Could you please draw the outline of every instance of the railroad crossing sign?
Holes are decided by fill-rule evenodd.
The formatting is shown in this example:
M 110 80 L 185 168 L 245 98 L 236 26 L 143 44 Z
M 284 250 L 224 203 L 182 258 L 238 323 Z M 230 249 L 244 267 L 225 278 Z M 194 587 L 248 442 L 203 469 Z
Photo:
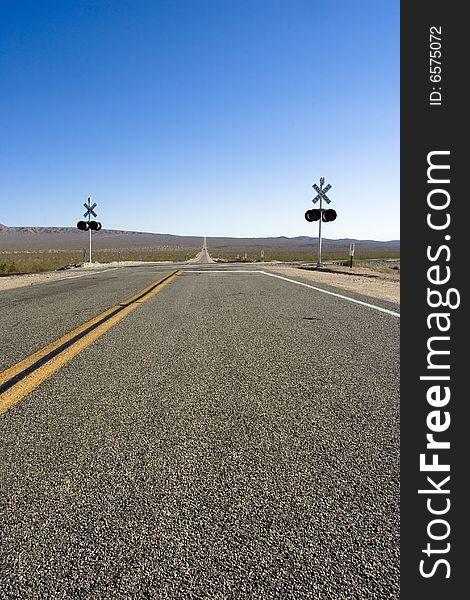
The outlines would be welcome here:
M 322 266 L 322 235 L 321 228 L 322 222 L 334 221 L 336 219 L 337 215 L 336 211 L 332 209 L 326 209 L 322 207 L 322 202 L 325 201 L 328 205 L 331 201 L 326 194 L 332 187 L 329 183 L 324 189 L 325 178 L 321 177 L 319 181 L 319 187 L 315 182 L 312 186 L 317 193 L 317 196 L 312 201 L 314 204 L 319 201 L 319 209 L 310 209 L 305 213 L 305 217 L 308 222 L 319 221 L 318 250 L 317 268 Z
M 96 208 L 97 204 L 96 202 L 91 203 L 91 199 L 92 198 L 88 197 L 87 202 L 83 204 L 86 210 L 84 217 L 88 217 L 87 221 L 77 221 L 77 229 L 84 231 L 89 231 L 89 262 L 92 263 L 92 231 L 99 231 L 102 227 L 101 223 L 90 219 L 92 215 L 95 219 L 98 216 L 94 209 Z
M 332 186 L 329 184 L 323 189 L 316 184 L 311 185 L 315 190 L 317 192 L 317 196 L 311 202 L 315 203 L 321 199 L 325 201 L 329 204 L 331 201 L 326 194 L 331 188 Z M 320 181 L 320 182 L 322 186 L 322 182 Z M 324 178 L 322 178 L 323 180 L 324 182 Z
M 88 217 L 88 219 L 90 219 L 90 215 L 93 215 L 93 217 L 97 217 L 97 213 L 94 212 L 94 208 L 98 205 L 95 201 L 92 205 L 91 203 L 91 199 L 92 198 L 88 197 L 87 202 L 82 205 L 86 208 L 86 212 L 84 213 L 84 217 Z

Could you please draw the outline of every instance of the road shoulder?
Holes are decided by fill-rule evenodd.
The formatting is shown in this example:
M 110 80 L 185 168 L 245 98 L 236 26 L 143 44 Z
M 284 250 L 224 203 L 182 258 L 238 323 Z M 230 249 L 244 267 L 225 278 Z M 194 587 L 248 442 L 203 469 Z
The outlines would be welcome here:
M 324 270 L 287 265 L 266 265 L 264 270 L 303 281 L 312 284 L 322 284 L 368 297 L 400 305 L 400 278 L 399 273 L 392 270 L 382 271 L 378 268 L 358 267 L 349 268 L 330 265 Z

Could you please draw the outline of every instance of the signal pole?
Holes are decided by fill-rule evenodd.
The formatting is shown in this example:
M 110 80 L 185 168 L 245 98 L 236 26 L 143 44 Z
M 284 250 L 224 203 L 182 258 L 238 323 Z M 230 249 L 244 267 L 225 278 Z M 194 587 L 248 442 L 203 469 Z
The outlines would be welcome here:
M 322 265 L 322 239 L 321 234 L 322 224 L 322 220 L 320 217 L 319 222 L 319 228 L 318 245 L 317 268 L 320 268 Z M 320 177 L 320 190 L 322 190 L 325 181 L 324 177 Z M 321 193 L 318 194 L 320 195 L 319 206 L 320 211 L 322 214 L 322 200 L 323 198 Z
M 92 230 L 98 231 L 102 229 L 102 224 L 99 222 L 90 220 L 91 215 L 96 218 L 97 214 L 94 210 L 97 205 L 96 202 L 91 205 L 91 199 L 92 198 L 88 197 L 87 202 L 82 205 L 86 208 L 86 212 L 84 213 L 84 217 L 88 217 L 88 221 L 77 221 L 77 229 L 84 231 L 89 230 L 89 263 L 92 263 Z
M 91 199 L 92 198 L 88 197 L 87 202 L 83 204 L 87 211 L 84 213 L 84 217 L 88 217 L 89 242 L 89 263 L 92 264 L 92 227 L 91 229 L 90 224 L 91 214 L 96 218 L 97 214 L 94 210 L 98 203 L 91 204 Z
M 313 209 L 309 210 L 305 213 L 305 217 L 308 222 L 319 220 L 318 251 L 317 264 L 317 268 L 322 267 L 322 221 L 327 222 L 336 220 L 337 213 L 332 209 L 323 209 L 322 204 L 323 199 L 328 205 L 332 201 L 328 198 L 327 193 L 332 187 L 329 183 L 323 190 L 323 186 L 325 182 L 325 177 L 320 177 L 320 188 L 315 182 L 312 186 L 317 193 L 317 196 L 311 201 L 315 204 L 319 200 L 319 209 Z

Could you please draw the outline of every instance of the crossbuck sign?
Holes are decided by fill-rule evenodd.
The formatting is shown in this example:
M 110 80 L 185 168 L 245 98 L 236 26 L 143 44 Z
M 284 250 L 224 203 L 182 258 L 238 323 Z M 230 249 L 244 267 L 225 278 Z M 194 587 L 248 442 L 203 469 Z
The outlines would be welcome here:
M 319 181 L 319 187 L 315 182 L 312 186 L 317 193 L 317 196 L 312 201 L 314 204 L 319 202 L 319 209 L 313 209 L 307 212 L 305 216 L 308 221 L 319 220 L 318 251 L 317 267 L 322 267 L 322 233 L 321 231 L 322 221 L 330 221 L 336 219 L 336 212 L 332 209 L 322 209 L 322 202 L 325 201 L 328 205 L 331 201 L 327 195 L 332 186 L 329 184 L 324 188 L 325 178 L 321 177 Z
M 91 215 L 96 218 L 98 214 L 94 212 L 94 208 L 98 205 L 95 201 L 92 205 L 90 196 L 87 201 L 88 202 L 83 205 L 86 209 L 86 212 L 84 213 L 84 217 L 88 217 L 89 220 Z
M 312 186 L 317 193 L 317 196 L 312 200 L 313 204 L 320 200 L 324 200 L 325 201 L 329 204 L 331 201 L 326 194 L 331 188 L 332 187 L 329 183 L 324 189 L 322 189 L 316 184 L 312 184 L 314 185 Z

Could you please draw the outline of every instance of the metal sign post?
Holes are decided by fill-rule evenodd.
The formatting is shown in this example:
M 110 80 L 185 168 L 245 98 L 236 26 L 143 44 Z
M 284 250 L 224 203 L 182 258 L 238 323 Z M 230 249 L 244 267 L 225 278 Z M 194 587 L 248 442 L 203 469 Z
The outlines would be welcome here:
M 88 217 L 88 223 L 89 225 L 90 221 L 91 215 L 96 218 L 97 214 L 94 209 L 97 205 L 96 201 L 91 205 L 91 199 L 92 198 L 88 197 L 87 202 L 83 204 L 87 211 L 84 213 L 84 217 Z M 92 263 L 92 228 L 88 225 L 89 233 L 89 263 Z
M 84 217 L 88 217 L 88 221 L 77 221 L 77 228 L 82 231 L 89 231 L 89 262 L 92 263 L 92 231 L 99 231 L 102 227 L 102 223 L 92 220 L 90 220 L 90 216 L 96 217 L 97 215 L 94 210 L 98 203 L 91 203 L 91 199 L 89 196 L 86 203 L 84 203 L 84 207 L 86 208 L 86 212 L 84 213 Z M 84 252 L 85 255 L 85 249 Z
M 318 194 L 312 201 L 314 204 L 319 201 L 319 209 L 311 209 L 306 211 L 305 215 L 305 219 L 309 222 L 319 221 L 318 252 L 317 267 L 322 267 L 322 222 L 330 222 L 335 220 L 337 216 L 336 210 L 329 208 L 325 210 L 322 206 L 323 199 L 328 205 L 331 201 L 326 194 L 332 187 L 329 183 L 324 189 L 323 186 L 325 181 L 325 177 L 320 177 L 320 187 L 314 183 L 312 186 Z
M 355 247 L 355 245 L 354 243 L 350 243 L 349 255 L 350 259 L 349 263 L 349 267 L 352 268 L 353 264 L 353 259 Z

